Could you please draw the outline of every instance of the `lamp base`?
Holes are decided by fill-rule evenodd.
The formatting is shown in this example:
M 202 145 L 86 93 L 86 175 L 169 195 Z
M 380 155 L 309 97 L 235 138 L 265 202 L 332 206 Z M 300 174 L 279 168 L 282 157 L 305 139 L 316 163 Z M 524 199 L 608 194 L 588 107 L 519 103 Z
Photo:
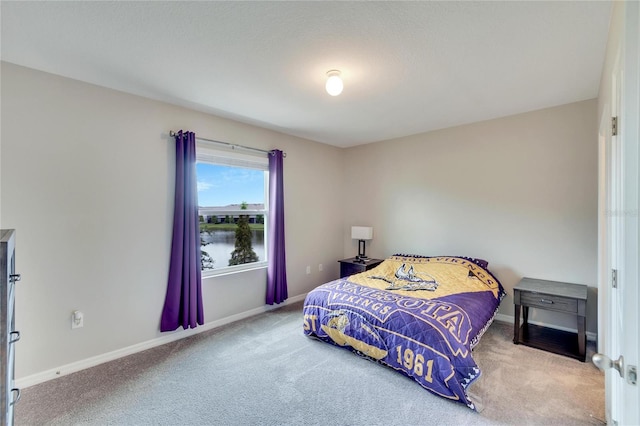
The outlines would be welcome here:
M 360 239 L 358 243 L 358 254 L 355 259 L 359 262 L 364 263 L 368 258 L 365 254 L 365 240 Z

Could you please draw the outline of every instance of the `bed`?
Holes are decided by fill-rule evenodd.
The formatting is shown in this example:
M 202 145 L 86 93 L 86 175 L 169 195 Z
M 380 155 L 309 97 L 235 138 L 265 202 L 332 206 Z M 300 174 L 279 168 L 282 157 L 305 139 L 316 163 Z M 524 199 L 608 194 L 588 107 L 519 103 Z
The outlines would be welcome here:
M 487 268 L 487 262 L 480 259 L 451 256 L 432 257 L 397 254 L 386 259 L 378 266 L 367 271 L 321 285 L 308 293 L 303 306 L 303 328 L 306 335 L 344 348 L 394 369 L 413 379 L 429 391 L 445 398 L 462 403 L 475 410 L 476 406 L 468 396 L 467 389 L 480 375 L 480 369 L 473 359 L 472 350 L 491 323 L 505 294 L 503 287 Z

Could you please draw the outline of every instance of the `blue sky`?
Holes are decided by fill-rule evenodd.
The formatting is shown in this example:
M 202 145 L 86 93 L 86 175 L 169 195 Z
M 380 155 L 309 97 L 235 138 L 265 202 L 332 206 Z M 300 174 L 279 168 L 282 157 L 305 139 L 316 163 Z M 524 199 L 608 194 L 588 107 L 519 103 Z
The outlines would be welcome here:
M 209 164 L 205 163 L 197 163 L 196 167 L 198 192 L 198 206 L 203 207 L 226 206 L 230 204 L 239 204 L 243 202 L 252 203 L 264 203 L 264 172 L 259 170 Z

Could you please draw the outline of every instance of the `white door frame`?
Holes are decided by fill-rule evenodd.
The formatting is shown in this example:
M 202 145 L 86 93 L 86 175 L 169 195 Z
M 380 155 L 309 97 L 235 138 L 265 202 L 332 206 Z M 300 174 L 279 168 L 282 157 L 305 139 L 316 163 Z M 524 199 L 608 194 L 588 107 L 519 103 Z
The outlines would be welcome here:
M 629 366 L 639 367 L 640 341 L 640 317 L 637 310 L 640 305 L 640 273 L 639 269 L 640 245 L 640 146 L 640 4 L 636 2 L 624 2 L 624 27 L 621 39 L 620 53 L 614 64 L 611 77 L 612 93 L 611 105 L 605 107 L 600 125 L 599 146 L 600 161 L 599 188 L 607 193 L 599 196 L 599 277 L 600 298 L 599 331 L 605 333 L 597 346 L 607 357 L 616 360 L 621 354 L 624 358 L 623 379 L 615 370 L 607 369 L 605 375 L 606 420 L 608 424 L 640 424 L 640 385 L 629 384 Z M 607 124 L 607 114 L 618 117 L 618 136 L 613 138 Z M 617 268 L 617 290 L 611 287 L 611 268 Z M 604 201 L 606 209 L 602 210 Z
M 640 305 L 640 273 L 639 269 L 640 247 L 640 197 L 640 118 L 640 2 L 625 2 L 622 96 L 621 102 L 622 110 L 622 120 L 619 126 L 622 139 L 622 183 L 623 209 L 622 213 L 623 225 L 623 270 L 620 277 L 622 291 L 620 304 L 624 314 L 620 345 L 625 361 L 625 378 L 628 379 L 628 366 L 640 367 L 640 317 L 637 310 Z M 627 380 L 617 377 L 618 382 L 622 383 L 620 401 L 612 401 L 618 405 L 619 418 L 615 419 L 621 424 L 640 424 L 640 385 L 630 385 Z

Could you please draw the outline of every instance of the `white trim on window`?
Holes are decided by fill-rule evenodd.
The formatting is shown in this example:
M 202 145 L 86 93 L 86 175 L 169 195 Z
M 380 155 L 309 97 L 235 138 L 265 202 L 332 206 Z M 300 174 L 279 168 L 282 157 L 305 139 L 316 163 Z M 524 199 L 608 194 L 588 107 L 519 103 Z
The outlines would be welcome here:
M 215 149 L 204 143 L 197 143 L 196 152 L 196 161 L 198 162 L 209 163 L 262 170 L 268 170 L 268 157 L 264 155 L 251 154 L 238 152 L 231 149 Z
M 257 269 L 262 269 L 268 266 L 268 261 L 259 261 L 257 262 L 249 263 L 240 265 L 228 266 L 223 267 L 215 269 L 201 271 L 201 276 L 203 279 L 211 277 L 226 275 L 246 271 Z

